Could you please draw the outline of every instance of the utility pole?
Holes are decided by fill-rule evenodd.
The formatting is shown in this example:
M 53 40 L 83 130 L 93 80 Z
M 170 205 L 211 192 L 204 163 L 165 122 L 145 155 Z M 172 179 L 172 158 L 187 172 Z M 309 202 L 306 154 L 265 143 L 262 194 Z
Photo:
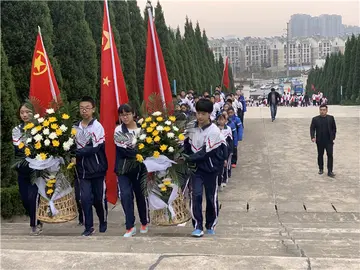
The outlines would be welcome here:
M 287 67 L 287 78 L 289 78 L 289 61 L 290 63 L 289 58 L 289 42 L 290 44 L 289 39 L 289 22 L 287 22 L 287 29 L 286 27 L 287 35 L 286 34 L 287 38 L 286 44 L 287 49 L 286 53 L 287 59 L 286 58 Z

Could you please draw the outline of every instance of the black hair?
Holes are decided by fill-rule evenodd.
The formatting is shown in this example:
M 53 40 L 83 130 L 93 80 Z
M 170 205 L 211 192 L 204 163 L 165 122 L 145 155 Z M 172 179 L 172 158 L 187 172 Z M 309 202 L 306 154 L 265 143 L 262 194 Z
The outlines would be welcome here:
M 219 114 L 221 115 L 218 115 L 217 120 L 221 119 L 219 118 L 224 118 L 225 121 L 226 119 L 226 118 L 223 114 Z
M 200 99 L 196 104 L 196 111 L 199 112 L 203 112 L 212 113 L 213 111 L 213 104 L 210 100 L 206 99 Z
M 185 106 L 188 110 L 189 106 L 189 105 L 185 103 L 183 103 L 179 105 L 181 106 L 179 107 Z
M 206 99 L 210 99 L 212 97 L 209 95 L 207 95 L 202 98 Z
M 319 108 L 326 108 L 327 110 L 328 106 L 325 104 L 321 104 Z
M 228 102 L 232 104 L 233 100 L 230 98 L 225 101 Z
M 214 95 L 220 95 L 220 94 L 217 90 Z
M 22 102 L 18 108 L 17 112 L 17 116 L 20 121 L 22 121 L 20 114 L 21 108 L 24 106 L 28 109 L 32 111 L 33 114 L 34 112 L 34 108 L 32 104 L 28 102 L 23 102 L 23 104 Z
M 80 101 L 81 102 L 88 102 L 92 104 L 92 107 L 96 107 L 95 102 L 95 101 L 92 97 L 88 96 L 83 96 Z
M 230 106 L 227 111 L 231 110 L 235 112 L 234 108 L 231 106 Z
M 135 111 L 132 106 L 126 103 L 121 105 L 120 106 L 118 109 L 118 114 L 120 114 L 124 112 L 126 113 L 130 113 L 135 114 Z

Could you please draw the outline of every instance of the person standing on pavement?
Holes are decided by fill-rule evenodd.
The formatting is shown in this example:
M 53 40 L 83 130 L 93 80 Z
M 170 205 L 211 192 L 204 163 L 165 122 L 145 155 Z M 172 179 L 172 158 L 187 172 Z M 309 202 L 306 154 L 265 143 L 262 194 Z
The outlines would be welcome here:
M 333 116 L 327 114 L 328 110 L 327 105 L 322 104 L 319 109 L 320 115 L 313 118 L 311 123 L 310 130 L 310 134 L 312 142 L 316 142 L 317 145 L 318 157 L 319 175 L 323 174 L 324 160 L 323 161 L 324 150 L 326 149 L 327 156 L 328 158 L 327 162 L 328 176 L 331 177 L 335 177 L 335 174 L 333 172 L 333 147 L 334 141 L 336 137 L 336 125 L 335 120 Z
M 268 96 L 267 100 L 270 107 L 272 122 L 275 120 L 277 111 L 277 106 L 281 99 L 281 97 L 279 93 L 273 88 L 271 88 L 271 92 L 268 95 Z

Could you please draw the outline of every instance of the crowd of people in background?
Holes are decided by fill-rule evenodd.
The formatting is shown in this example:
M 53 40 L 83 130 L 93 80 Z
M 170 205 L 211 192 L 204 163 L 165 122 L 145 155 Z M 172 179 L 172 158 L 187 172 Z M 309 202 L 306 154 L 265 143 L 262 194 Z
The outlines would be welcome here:
M 284 93 L 281 96 L 281 97 L 280 101 L 278 105 L 280 106 L 293 107 L 303 107 L 314 106 L 327 105 L 328 101 L 327 97 L 323 95 L 323 93 L 319 91 L 319 92 L 315 93 L 315 91 L 311 96 L 307 93 L 299 95 L 295 93 L 291 94 L 290 92 Z M 267 97 L 264 97 L 259 100 L 255 100 L 252 98 L 246 101 L 249 107 L 250 106 L 254 106 L 258 107 L 263 106 L 269 106 Z

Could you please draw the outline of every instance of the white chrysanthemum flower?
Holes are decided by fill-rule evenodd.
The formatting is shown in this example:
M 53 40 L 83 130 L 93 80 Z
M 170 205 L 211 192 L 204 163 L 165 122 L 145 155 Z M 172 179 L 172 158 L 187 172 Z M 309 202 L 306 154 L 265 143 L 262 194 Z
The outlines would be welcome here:
M 167 137 L 171 139 L 172 138 L 174 138 L 175 134 L 171 132 L 169 132 L 168 134 L 167 132 Z
M 133 146 L 136 145 L 137 141 L 137 138 L 134 136 L 132 140 L 132 144 Z
M 179 128 L 175 126 L 173 126 L 173 130 L 176 132 L 179 131 Z
M 55 113 L 54 109 L 52 108 L 48 109 L 46 111 L 47 114 L 51 114 Z
M 43 139 L 42 135 L 38 134 L 34 137 L 35 142 L 36 141 L 37 142 L 42 140 Z
M 164 122 L 166 123 L 165 124 L 169 126 L 173 123 L 172 122 L 168 120 Z
M 43 123 L 44 122 L 44 118 L 42 117 L 38 119 L 39 124 L 40 123 Z
M 53 133 L 50 133 L 49 138 L 53 140 L 54 139 L 58 137 L 56 133 L 55 132 L 51 132 Z
M 141 134 L 139 138 L 139 139 L 143 141 L 144 140 L 145 140 L 147 136 L 145 135 L 147 134 Z
M 64 142 L 63 144 L 63 148 L 65 151 L 69 151 L 70 150 L 70 146 L 68 142 Z
M 50 134 L 50 130 L 47 128 L 43 130 L 43 134 L 45 135 L 49 135 Z
M 32 128 L 31 131 L 31 135 L 33 135 L 37 134 L 38 130 L 36 128 Z
M 151 115 L 154 116 L 156 117 L 162 115 L 162 113 L 158 111 L 155 112 Z
M 143 123 L 144 119 L 142 117 L 140 120 L 139 119 L 137 123 L 141 125 Z
M 168 152 L 172 153 L 173 151 L 174 153 L 174 149 L 171 145 L 168 149 Z
M 166 186 L 163 184 L 158 184 L 159 189 L 160 188 L 164 188 Z
M 159 131 L 163 131 L 164 127 L 163 129 L 163 126 L 160 125 L 156 127 L 156 130 Z
M 39 114 L 35 114 L 34 117 L 36 119 L 37 119 L 41 116 Z
M 37 154 L 35 158 L 37 160 L 42 161 L 43 159 L 41 155 L 39 154 Z
M 28 144 L 32 142 L 32 138 L 28 138 L 27 140 L 26 138 L 26 143 Z
M 46 139 L 44 142 L 45 147 L 46 146 L 49 146 L 51 142 L 49 139 Z
M 68 130 L 68 126 L 67 128 L 63 123 L 60 127 L 60 129 L 62 132 L 66 132 Z
M 69 138 L 67 142 L 71 147 L 74 143 L 74 140 L 71 138 Z

